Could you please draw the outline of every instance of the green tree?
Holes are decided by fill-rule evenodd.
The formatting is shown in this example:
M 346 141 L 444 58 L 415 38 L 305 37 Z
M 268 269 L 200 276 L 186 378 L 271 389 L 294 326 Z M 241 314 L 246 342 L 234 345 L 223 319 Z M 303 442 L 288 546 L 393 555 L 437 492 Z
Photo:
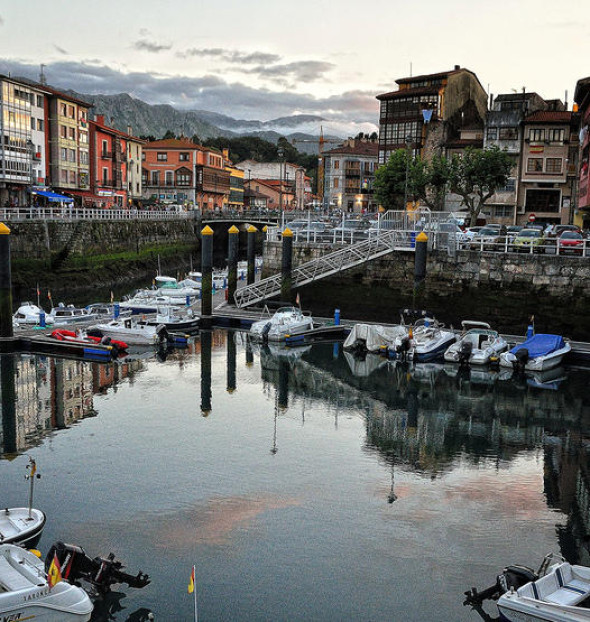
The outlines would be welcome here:
M 170 130 L 167 130 L 163 137 L 163 140 L 172 139 L 176 138 L 175 134 Z
M 404 209 L 404 196 L 409 200 L 416 201 L 421 200 L 426 182 L 425 165 L 420 157 L 413 158 L 408 150 L 400 149 L 392 153 L 387 163 L 377 169 L 373 186 L 376 199 L 380 205 L 387 209 L 399 210 Z
M 453 156 L 450 163 L 449 180 L 450 191 L 460 196 L 462 200 L 462 205 L 466 206 L 469 212 L 471 223 L 475 223 L 484 205 L 495 193 L 500 188 L 505 186 L 513 166 L 513 160 L 507 153 L 495 146 L 484 150 L 468 148 L 463 154 Z

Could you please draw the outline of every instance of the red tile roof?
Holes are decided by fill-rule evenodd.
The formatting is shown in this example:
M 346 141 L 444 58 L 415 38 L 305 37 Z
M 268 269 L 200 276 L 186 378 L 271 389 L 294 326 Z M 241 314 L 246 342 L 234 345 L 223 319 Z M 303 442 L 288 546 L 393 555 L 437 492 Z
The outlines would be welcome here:
M 355 142 L 355 146 L 346 145 L 329 150 L 324 152 L 324 155 L 360 155 L 373 156 L 377 157 L 379 149 L 378 143 L 374 142 Z
M 573 112 L 569 111 L 538 111 L 533 113 L 525 118 L 525 123 L 567 123 L 571 122 Z
M 164 139 L 148 142 L 144 147 L 144 149 L 156 148 L 161 149 L 195 149 L 204 150 L 203 146 L 198 145 L 187 138 L 178 139 L 174 138 L 175 139 Z

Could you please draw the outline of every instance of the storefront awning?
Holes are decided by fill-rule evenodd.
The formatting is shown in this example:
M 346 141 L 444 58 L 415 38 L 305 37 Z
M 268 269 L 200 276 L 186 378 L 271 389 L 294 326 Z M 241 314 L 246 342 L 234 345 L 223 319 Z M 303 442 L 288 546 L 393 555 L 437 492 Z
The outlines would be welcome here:
M 75 199 L 49 191 L 43 191 L 37 190 L 39 191 L 33 191 L 32 194 L 42 196 L 46 198 L 51 202 L 73 203 Z

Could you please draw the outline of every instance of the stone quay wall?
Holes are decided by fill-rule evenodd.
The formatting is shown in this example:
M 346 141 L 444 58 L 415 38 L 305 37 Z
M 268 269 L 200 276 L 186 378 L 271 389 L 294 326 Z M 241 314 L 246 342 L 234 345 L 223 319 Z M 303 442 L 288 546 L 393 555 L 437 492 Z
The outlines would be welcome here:
M 586 326 L 590 310 L 590 258 L 468 251 L 458 251 L 454 257 L 440 250 L 428 253 L 426 279 L 422 287 L 414 291 L 414 252 L 397 250 L 388 255 L 301 288 L 300 297 L 305 307 L 317 314 L 330 316 L 336 306 L 341 309 L 342 316 L 361 321 L 397 322 L 400 308 L 409 307 L 429 310 L 441 321 L 458 327 L 462 319 L 489 321 L 494 329 L 520 335 L 534 315 L 537 332 L 559 332 L 573 339 L 590 340 L 590 326 Z M 334 250 L 334 245 L 310 245 L 295 243 L 293 261 L 294 267 Z M 281 272 L 281 242 L 264 242 L 264 277 Z

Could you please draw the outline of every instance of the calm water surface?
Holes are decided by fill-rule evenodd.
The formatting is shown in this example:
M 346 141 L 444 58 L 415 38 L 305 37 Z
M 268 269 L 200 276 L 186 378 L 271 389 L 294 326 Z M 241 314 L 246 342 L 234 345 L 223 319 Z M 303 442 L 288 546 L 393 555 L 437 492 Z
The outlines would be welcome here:
M 453 621 L 482 620 L 476 612 L 462 606 L 463 592 L 473 586 L 488 587 L 504 565 L 517 562 L 537 567 L 547 551 L 562 552 L 571 562 L 589 563 L 588 446 L 590 416 L 587 399 L 589 372 L 560 368 L 551 377 L 514 380 L 494 372 L 463 374 L 441 364 L 406 368 L 376 357 L 357 362 L 331 343 L 291 351 L 275 347 L 250 347 L 241 333 L 203 333 L 189 349 L 174 351 L 164 361 L 153 357 L 126 359 L 107 365 L 41 357 L 2 357 L 2 421 L 0 452 L 1 505 L 27 505 L 27 484 L 23 478 L 28 455 L 36 459 L 42 477 L 36 485 L 35 504 L 49 515 L 39 548 L 45 553 L 58 538 L 82 546 L 90 556 L 114 552 L 133 574 L 143 569 L 153 580 L 143 591 L 123 587 L 97 608 L 93 620 L 142 620 L 149 609 L 159 621 L 194 620 L 192 596 L 186 592 L 192 565 L 196 565 L 199 620 L 290 621 Z M 487 606 L 490 616 L 498 616 L 494 605 Z

